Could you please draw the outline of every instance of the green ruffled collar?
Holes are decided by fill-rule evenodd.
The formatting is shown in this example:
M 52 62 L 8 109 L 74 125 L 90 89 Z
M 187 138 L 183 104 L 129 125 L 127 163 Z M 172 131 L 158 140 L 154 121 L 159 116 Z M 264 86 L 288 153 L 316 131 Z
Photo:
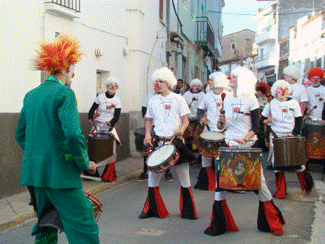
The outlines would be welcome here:
M 46 79 L 50 81 L 55 81 L 63 85 L 64 85 L 62 81 L 58 78 L 54 76 L 50 76 Z

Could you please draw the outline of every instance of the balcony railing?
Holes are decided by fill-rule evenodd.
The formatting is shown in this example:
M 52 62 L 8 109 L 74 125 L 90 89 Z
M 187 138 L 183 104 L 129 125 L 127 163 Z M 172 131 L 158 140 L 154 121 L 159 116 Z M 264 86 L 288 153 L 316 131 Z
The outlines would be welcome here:
M 271 53 L 267 53 L 269 54 L 266 54 L 255 57 L 255 62 L 258 62 L 266 60 L 271 58 L 275 58 L 275 54 Z
M 272 41 L 274 42 L 276 40 L 277 32 L 275 29 L 270 29 L 270 30 L 263 32 L 265 33 L 257 34 L 255 38 L 255 43 L 257 44 L 261 44 L 267 41 Z
M 61 6 L 68 8 L 77 12 L 80 12 L 80 0 L 53 0 L 48 2 L 54 3 Z
M 215 33 L 211 24 L 208 18 L 209 17 L 196 17 L 197 29 L 197 41 L 205 50 L 210 56 L 215 56 L 216 52 L 215 51 Z

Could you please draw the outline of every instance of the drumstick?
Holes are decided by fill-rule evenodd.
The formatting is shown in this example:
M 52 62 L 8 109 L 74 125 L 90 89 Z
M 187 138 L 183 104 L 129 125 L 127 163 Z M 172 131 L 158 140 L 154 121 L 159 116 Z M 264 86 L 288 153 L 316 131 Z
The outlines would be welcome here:
M 226 96 L 226 93 L 222 92 L 224 93 L 221 93 L 222 105 L 220 112 L 221 114 L 225 114 L 224 105 L 224 100 Z M 223 127 L 223 122 L 220 122 L 221 127 Z
M 174 135 L 170 141 L 168 145 L 170 145 L 173 141 L 175 139 L 176 135 Z
M 318 105 L 316 105 L 309 111 L 311 112 L 318 107 L 316 106 Z
M 226 96 L 226 93 L 222 92 L 224 93 L 221 93 L 222 105 L 222 107 L 220 111 L 221 114 L 225 114 L 224 107 L 224 100 Z

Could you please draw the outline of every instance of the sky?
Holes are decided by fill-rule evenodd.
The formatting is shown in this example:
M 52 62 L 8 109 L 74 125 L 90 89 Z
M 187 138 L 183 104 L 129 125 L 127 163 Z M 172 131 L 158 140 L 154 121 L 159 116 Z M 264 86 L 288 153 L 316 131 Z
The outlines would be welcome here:
M 257 14 L 259 8 L 264 8 L 276 2 L 277 1 L 268 1 L 246 0 L 225 0 L 225 6 L 222 10 L 223 33 L 223 36 L 245 29 L 249 29 L 253 31 L 257 32 L 257 21 L 252 20 L 253 15 Z

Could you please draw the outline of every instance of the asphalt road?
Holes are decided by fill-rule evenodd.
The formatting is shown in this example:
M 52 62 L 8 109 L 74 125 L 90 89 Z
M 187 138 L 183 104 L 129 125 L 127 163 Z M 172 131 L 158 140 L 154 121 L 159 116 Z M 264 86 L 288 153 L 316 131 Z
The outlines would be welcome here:
M 170 215 L 164 219 L 153 218 L 145 219 L 138 219 L 147 195 L 147 182 L 137 182 L 135 179 L 95 195 L 95 197 L 103 203 L 103 212 L 98 222 L 100 230 L 100 243 L 125 243 L 129 244 L 146 243 L 243 243 L 270 243 L 274 244 L 279 243 L 311 243 L 312 227 L 315 218 L 316 204 L 319 198 L 318 193 L 314 191 L 308 195 L 301 192 L 298 179 L 295 173 L 286 173 L 286 179 L 288 194 L 287 198 L 282 200 L 274 199 L 275 204 L 280 208 L 287 223 L 284 227 L 284 235 L 279 237 L 272 234 L 258 231 L 256 227 L 257 223 L 258 201 L 255 193 L 250 192 L 245 194 L 227 194 L 227 202 L 240 232 L 228 232 L 222 236 L 213 237 L 203 234 L 209 224 L 214 198 L 214 192 L 208 191 L 201 191 L 193 189 L 193 193 L 199 218 L 195 220 L 188 220 L 179 218 L 179 202 L 180 186 L 177 181 L 169 182 L 161 179 L 160 192 Z M 36 220 L 35 218 L 30 221 L 0 232 L 0 244 L 7 244 L 34 243 L 34 237 L 29 235 Z M 266 168 L 264 172 L 270 191 L 275 192 L 274 173 Z M 320 172 L 321 168 L 316 165 L 310 169 L 315 180 L 322 180 L 322 175 L 316 171 Z M 199 167 L 190 167 L 192 186 L 196 183 Z M 59 237 L 59 243 L 68 243 L 64 232 Z

